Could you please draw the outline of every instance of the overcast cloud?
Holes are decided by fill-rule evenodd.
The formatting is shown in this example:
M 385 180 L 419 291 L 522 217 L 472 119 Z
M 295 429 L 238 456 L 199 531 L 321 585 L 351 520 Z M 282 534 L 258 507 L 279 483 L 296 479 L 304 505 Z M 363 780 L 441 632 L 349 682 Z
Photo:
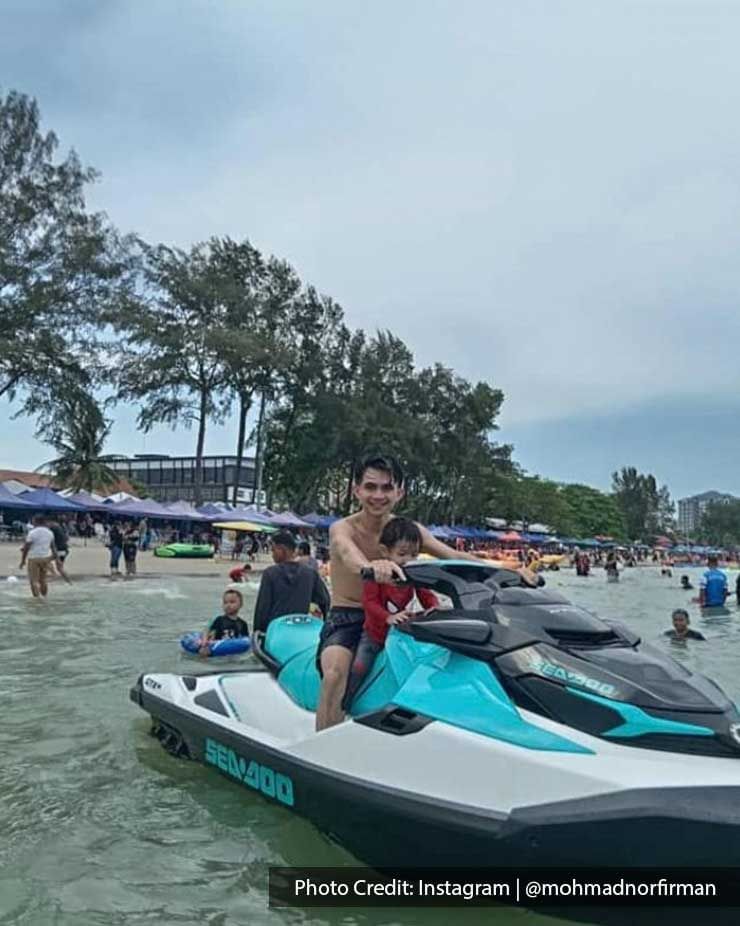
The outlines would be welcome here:
M 500 437 L 517 445 L 516 456 L 530 471 L 607 486 L 611 469 L 629 463 L 654 470 L 678 495 L 713 487 L 740 490 L 734 471 L 740 441 L 732 437 L 739 408 L 740 182 L 740 3 L 705 0 L 641 0 L 404 2 L 344 0 L 258 2 L 5 0 L 0 38 L 0 82 L 38 97 L 45 124 L 103 173 L 91 200 L 122 229 L 185 246 L 216 234 L 245 238 L 292 261 L 303 278 L 340 301 L 352 326 L 394 329 L 412 348 L 420 365 L 439 360 L 472 379 L 487 379 L 507 393 Z M 29 442 L 30 425 L 12 425 L 0 465 L 36 466 L 49 452 Z M 140 449 L 144 438 L 133 435 L 133 414 L 121 414 L 110 450 Z M 723 453 L 705 465 L 717 418 L 707 418 L 721 396 Z M 208 441 L 210 452 L 232 452 L 232 431 L 219 428 Z M 166 440 L 167 449 L 189 452 L 194 440 L 186 433 Z M 164 432 L 145 439 L 150 452 L 165 446 Z

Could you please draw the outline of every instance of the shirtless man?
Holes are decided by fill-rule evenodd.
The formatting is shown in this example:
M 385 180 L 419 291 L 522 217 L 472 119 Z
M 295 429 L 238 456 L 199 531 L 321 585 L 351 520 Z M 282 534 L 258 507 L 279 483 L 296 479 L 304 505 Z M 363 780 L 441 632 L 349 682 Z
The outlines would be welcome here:
M 320 731 L 343 720 L 342 703 L 355 650 L 362 632 L 364 618 L 361 571 L 365 566 L 373 569 L 376 583 L 386 584 L 405 577 L 399 566 L 381 556 L 379 541 L 383 527 L 393 516 L 392 511 L 404 494 L 404 476 L 398 462 L 390 457 L 371 455 L 361 460 L 355 469 L 353 491 L 361 510 L 334 523 L 329 531 L 332 592 L 330 613 L 322 628 L 317 655 L 317 662 L 322 682 L 316 716 L 316 729 Z M 441 559 L 478 559 L 471 554 L 452 549 L 433 537 L 425 527 L 419 525 L 422 543 L 421 551 Z M 527 570 L 522 570 L 525 579 L 535 586 L 538 580 Z

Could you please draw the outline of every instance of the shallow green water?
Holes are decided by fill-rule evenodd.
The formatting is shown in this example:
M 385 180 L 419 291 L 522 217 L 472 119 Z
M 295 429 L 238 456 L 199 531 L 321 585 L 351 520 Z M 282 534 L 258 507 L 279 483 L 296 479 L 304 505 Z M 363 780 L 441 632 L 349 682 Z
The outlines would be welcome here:
M 384 911 L 343 910 L 268 912 L 265 875 L 269 864 L 338 865 L 352 859 L 303 821 L 236 786 L 198 764 L 171 759 L 148 734 L 148 719 L 128 700 L 128 689 L 142 671 L 177 671 L 194 664 L 178 654 L 177 638 L 218 612 L 221 580 L 175 578 L 112 583 L 103 580 L 53 587 L 46 606 L 29 601 L 25 585 L 0 583 L 0 923 L 78 926 L 161 923 L 230 926 L 255 923 L 398 924 L 438 926 L 452 922 L 539 926 L 563 922 L 519 909 Z M 673 607 L 687 603 L 691 595 L 678 589 L 678 575 L 664 580 L 652 569 L 626 571 L 620 585 L 607 585 L 600 573 L 583 580 L 566 571 L 548 576 L 549 583 L 606 616 L 624 618 L 646 638 L 658 640 Z M 696 614 L 692 625 L 703 630 L 709 641 L 681 648 L 659 641 L 682 660 L 717 679 L 734 699 L 740 694 L 740 618 L 733 609 L 731 617 L 704 622 Z M 636 923 L 633 912 L 616 921 Z

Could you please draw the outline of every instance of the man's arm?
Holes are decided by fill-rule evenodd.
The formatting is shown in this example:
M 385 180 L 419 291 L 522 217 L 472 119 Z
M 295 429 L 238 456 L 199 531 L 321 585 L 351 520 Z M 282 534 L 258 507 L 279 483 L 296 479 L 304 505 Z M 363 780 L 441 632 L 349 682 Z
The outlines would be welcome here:
M 325 618 L 328 614 L 330 606 L 330 596 L 327 588 L 324 582 L 316 570 L 312 570 L 314 573 L 314 589 L 312 599 L 315 601 Z
M 25 541 L 21 548 L 21 557 L 20 568 L 24 568 L 26 561 L 28 552 L 30 548 L 30 542 Z
M 253 618 L 253 631 L 262 631 L 266 630 L 268 624 L 272 606 L 272 577 L 269 567 L 263 574 L 261 580 Z
M 329 530 L 330 550 L 331 559 L 338 557 L 350 572 L 359 575 L 362 569 L 368 567 L 373 568 L 376 581 L 382 584 L 391 583 L 396 577 L 402 581 L 406 580 L 403 572 L 398 565 L 388 560 L 380 560 L 370 561 L 352 539 L 350 529 L 345 520 L 333 523 Z
M 486 561 L 465 551 L 454 550 L 435 538 L 425 526 L 417 524 L 421 533 L 422 541 L 422 551 L 441 559 L 462 559 L 477 562 L 484 562 Z M 540 584 L 537 576 L 529 569 L 521 566 L 517 571 L 529 586 L 536 587 Z

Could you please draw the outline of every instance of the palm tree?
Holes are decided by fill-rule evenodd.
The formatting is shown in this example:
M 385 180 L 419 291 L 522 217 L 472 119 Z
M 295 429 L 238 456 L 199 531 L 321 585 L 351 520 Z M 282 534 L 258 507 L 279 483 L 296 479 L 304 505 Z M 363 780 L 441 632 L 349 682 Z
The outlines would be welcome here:
M 53 420 L 49 420 L 41 427 L 38 436 L 54 448 L 59 456 L 38 468 L 49 472 L 63 485 L 76 491 L 84 490 L 91 492 L 108 487 L 117 481 L 117 474 L 107 465 L 115 456 L 101 454 L 113 422 L 105 418 L 99 406 L 90 396 L 79 393 L 60 400 Z

